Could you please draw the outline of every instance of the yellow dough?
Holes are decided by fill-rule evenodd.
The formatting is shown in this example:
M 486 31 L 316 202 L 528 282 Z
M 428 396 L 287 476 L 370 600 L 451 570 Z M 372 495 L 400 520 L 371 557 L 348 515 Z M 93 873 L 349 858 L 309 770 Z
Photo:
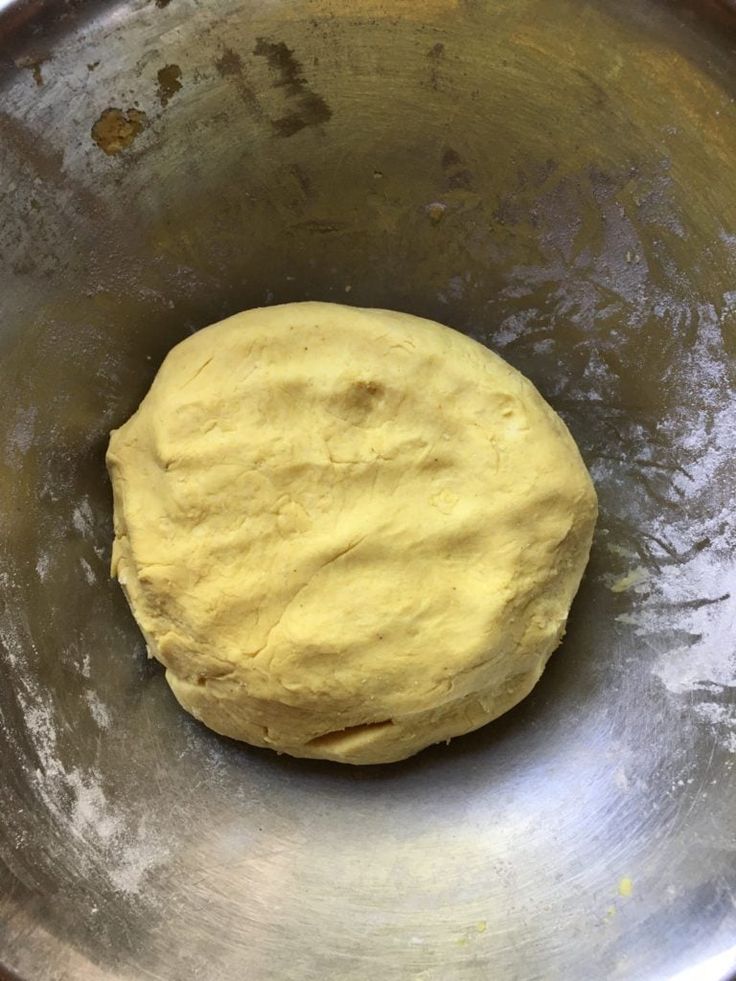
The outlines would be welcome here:
M 112 565 L 153 655 L 165 665 L 167 681 L 182 706 L 218 733 L 290 754 L 364 764 L 401 760 L 428 745 L 476 729 L 512 707 L 530 692 L 560 639 L 588 557 L 597 509 L 594 488 L 569 431 L 528 380 L 478 343 L 446 327 L 405 314 L 310 302 L 250 310 L 200 331 L 171 350 L 135 416 L 112 434 L 107 459 L 114 489 L 115 531 Z

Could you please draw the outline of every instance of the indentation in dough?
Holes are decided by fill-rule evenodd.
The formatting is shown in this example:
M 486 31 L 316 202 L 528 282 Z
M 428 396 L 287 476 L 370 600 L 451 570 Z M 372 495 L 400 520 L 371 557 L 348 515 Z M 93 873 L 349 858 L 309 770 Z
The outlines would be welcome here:
M 369 422 L 369 417 L 384 405 L 386 393 L 384 386 L 378 381 L 371 379 L 356 379 L 349 382 L 332 396 L 328 404 L 328 411 L 339 418 L 354 426 L 366 426 Z

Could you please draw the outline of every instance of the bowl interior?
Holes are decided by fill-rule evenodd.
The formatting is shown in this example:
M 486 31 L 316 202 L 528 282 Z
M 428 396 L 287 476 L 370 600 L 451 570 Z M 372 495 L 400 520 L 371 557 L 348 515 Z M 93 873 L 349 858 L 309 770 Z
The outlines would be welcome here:
M 0 687 L 0 962 L 24 977 L 445 979 L 591 977 L 660 978 L 691 967 L 726 973 L 708 960 L 736 945 L 734 846 L 736 723 L 733 484 L 735 443 L 736 122 L 731 36 L 680 6 L 652 2 L 416 0 L 400 5 L 384 1 L 141 2 L 68 5 L 10 3 L 0 13 L 0 34 L 11 57 L 0 65 L 0 304 L 0 653 L 4 682 Z M 531 697 L 495 724 L 396 766 L 358 769 L 291 760 L 221 740 L 179 711 L 108 574 L 112 505 L 103 461 L 108 431 L 134 411 L 166 351 L 186 334 L 242 308 L 308 298 L 405 310 L 450 324 L 487 344 L 528 375 L 571 427 L 597 483 L 602 512 L 590 566 L 573 611 L 566 640 Z

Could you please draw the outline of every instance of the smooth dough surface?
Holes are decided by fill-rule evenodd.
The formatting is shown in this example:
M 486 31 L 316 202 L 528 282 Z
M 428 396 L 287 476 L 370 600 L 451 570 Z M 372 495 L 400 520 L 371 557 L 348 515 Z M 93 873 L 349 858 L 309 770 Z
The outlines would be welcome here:
M 405 314 L 310 302 L 250 310 L 198 332 L 170 351 L 136 414 L 111 436 L 107 459 L 113 485 L 115 533 L 112 565 L 153 655 L 165 665 L 167 681 L 183 707 L 218 733 L 297 756 L 361 763 L 391 762 L 481 726 L 511 708 L 530 692 L 559 641 L 588 557 L 597 510 L 594 488 L 569 431 L 528 380 L 480 344 L 444 326 Z

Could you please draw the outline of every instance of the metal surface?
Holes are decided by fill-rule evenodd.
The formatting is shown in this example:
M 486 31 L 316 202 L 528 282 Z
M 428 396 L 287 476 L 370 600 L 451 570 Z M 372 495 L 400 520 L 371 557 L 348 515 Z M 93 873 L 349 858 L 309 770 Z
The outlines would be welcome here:
M 0 962 L 24 979 L 379 979 L 722 978 L 736 962 L 736 692 L 733 487 L 735 448 L 736 121 L 733 42 L 728 4 L 504 0 L 250 0 L 0 4 L 0 586 Z M 135 408 L 167 348 L 189 331 L 247 306 L 306 298 L 393 307 L 447 322 L 482 339 L 530 376 L 571 425 L 597 482 L 602 514 L 591 564 L 562 646 L 532 697 L 495 725 L 397 766 L 356 769 L 291 760 L 219 740 L 177 709 L 108 572 L 112 506 L 103 463 L 107 432 Z

